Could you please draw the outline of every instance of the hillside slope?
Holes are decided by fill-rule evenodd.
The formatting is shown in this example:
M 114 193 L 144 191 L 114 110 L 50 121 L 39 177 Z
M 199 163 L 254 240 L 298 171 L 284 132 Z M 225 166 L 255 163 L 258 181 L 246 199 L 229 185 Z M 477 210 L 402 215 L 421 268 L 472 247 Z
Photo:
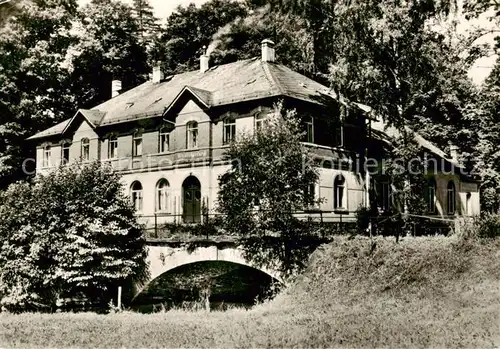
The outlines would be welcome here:
M 110 315 L 80 314 L 26 314 L 20 315 L 0 314 L 0 347 L 215 347 L 396 347 L 401 348 L 440 347 L 491 348 L 500 346 L 500 239 L 466 242 L 455 238 L 436 237 L 432 238 L 405 238 L 397 245 L 393 239 L 377 238 L 375 248 L 367 238 L 339 238 L 330 244 L 323 246 L 313 254 L 308 269 L 283 293 L 270 302 L 260 305 L 249 311 L 235 309 L 225 312 L 194 312 L 176 311 L 149 315 L 130 313 Z

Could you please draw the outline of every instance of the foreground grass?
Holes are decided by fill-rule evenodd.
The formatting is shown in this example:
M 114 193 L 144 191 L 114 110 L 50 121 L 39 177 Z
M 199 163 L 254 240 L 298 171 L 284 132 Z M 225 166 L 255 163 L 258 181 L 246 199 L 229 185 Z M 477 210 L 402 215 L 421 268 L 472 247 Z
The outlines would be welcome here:
M 20 315 L 0 314 L 0 347 L 202 347 L 399 347 L 438 347 L 491 348 L 500 346 L 500 240 L 465 242 L 456 238 L 427 238 L 405 239 L 396 245 L 394 240 L 377 239 L 374 251 L 369 240 L 361 238 L 352 239 L 340 238 L 328 245 L 324 246 L 313 255 L 308 269 L 287 291 L 272 301 L 248 311 L 235 309 L 225 312 L 191 312 L 173 311 L 162 314 L 144 314 L 126 313 L 110 315 L 80 314 L 24 314 Z

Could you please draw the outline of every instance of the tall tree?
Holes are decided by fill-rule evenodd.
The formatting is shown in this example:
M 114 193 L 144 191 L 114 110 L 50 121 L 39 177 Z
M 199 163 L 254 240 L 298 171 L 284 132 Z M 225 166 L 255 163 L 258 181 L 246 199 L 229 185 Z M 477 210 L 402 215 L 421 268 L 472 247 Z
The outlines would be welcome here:
M 477 165 L 477 170 L 482 178 L 481 197 L 482 209 L 489 212 L 500 213 L 500 59 L 498 59 L 490 75 L 486 80 L 481 92 L 479 101 L 481 112 L 476 119 L 477 127 L 476 129 L 479 135 L 479 140 L 476 145 L 475 150 L 475 155 L 478 160 Z
M 142 230 L 136 219 L 133 208 L 124 193 L 119 177 L 111 168 L 97 162 L 83 166 L 62 167 L 45 176 L 37 176 L 33 184 L 23 183 L 12 184 L 0 197 L 0 307 L 15 311 L 27 311 L 31 310 L 54 311 L 60 307 L 68 309 L 73 307 L 90 309 L 94 306 L 105 308 L 114 297 L 118 286 L 123 286 L 126 296 L 132 296 L 134 283 L 144 281 L 147 275 L 146 252 Z
M 61 120 L 75 109 L 75 98 L 71 90 L 70 65 L 67 53 L 68 47 L 75 41 L 71 33 L 72 22 L 76 20 L 77 6 L 75 1 L 49 0 L 36 0 L 23 2 L 17 15 L 8 18 L 4 26 L 0 30 L 0 186 L 23 176 L 23 161 L 29 154 L 30 145 L 26 145 L 25 138 Z
M 138 24 L 138 30 L 142 41 L 146 39 L 153 33 L 158 29 L 158 19 L 154 15 L 154 11 L 151 5 L 148 0 L 133 0 L 132 5 L 132 11 L 135 18 Z
M 111 81 L 115 79 L 122 81 L 123 91 L 133 87 L 145 81 L 150 70 L 147 61 L 146 49 L 140 42 L 140 31 L 137 22 L 134 18 L 130 7 L 116 0 L 94 0 L 81 10 L 81 20 L 75 28 L 79 39 L 78 43 L 71 48 L 73 55 L 72 63 L 74 68 L 72 75 L 74 86 L 78 92 L 79 100 L 79 106 L 86 107 L 93 106 L 111 97 Z
M 240 135 L 230 146 L 227 152 L 228 159 L 232 165 L 230 170 L 219 179 L 220 185 L 218 196 L 218 209 L 224 216 L 225 225 L 228 232 L 234 232 L 243 237 L 242 241 L 247 257 L 257 264 L 272 267 L 276 260 L 280 260 L 282 275 L 289 275 L 303 267 L 306 258 L 319 241 L 311 237 L 307 224 L 295 217 L 294 213 L 319 202 L 320 198 L 315 197 L 314 190 L 319 174 L 309 151 L 301 142 L 303 136 L 299 119 L 293 111 L 286 111 L 278 105 L 274 112 L 269 114 L 264 125 L 254 134 Z
M 242 3 L 229 0 L 212 0 L 205 3 L 199 8 L 192 4 L 185 7 L 181 6 L 167 18 L 167 23 L 165 32 L 157 42 L 158 46 L 154 59 L 163 61 L 164 65 L 165 71 L 169 73 L 177 73 L 195 69 L 199 66 L 198 58 L 203 53 L 203 46 L 208 47 L 211 42 L 213 37 L 219 30 L 235 20 L 235 19 L 246 15 L 247 8 Z
M 151 58 L 155 49 L 155 45 L 159 36 L 161 35 L 162 29 L 157 18 L 155 17 L 153 8 L 148 0 L 133 0 L 132 7 L 132 13 L 137 23 L 138 29 L 139 41 L 142 46 L 145 47 L 148 57 Z

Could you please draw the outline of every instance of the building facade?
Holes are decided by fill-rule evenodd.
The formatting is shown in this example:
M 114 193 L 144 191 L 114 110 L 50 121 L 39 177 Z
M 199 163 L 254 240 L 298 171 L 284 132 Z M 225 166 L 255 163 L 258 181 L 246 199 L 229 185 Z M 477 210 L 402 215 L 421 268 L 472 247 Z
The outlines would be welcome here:
M 200 70 L 164 77 L 159 66 L 153 69 L 151 80 L 120 94 L 121 82 L 113 81 L 111 99 L 89 110 L 79 109 L 72 118 L 28 138 L 36 144 L 37 173 L 46 173 L 59 165 L 98 160 L 108 163 L 121 173 L 124 186 L 137 212 L 149 224 L 165 222 L 200 222 L 203 212 L 215 213 L 219 179 L 230 167 L 224 155 L 229 143 L 243 133 L 250 133 L 262 126 L 278 101 L 282 102 L 285 108 L 294 108 L 303 122 L 305 133 L 304 144 L 312 149 L 321 177 L 314 190 L 317 197 L 324 199 L 320 205 L 303 211 L 321 211 L 322 219 L 333 221 L 354 219 L 354 211 L 367 203 L 368 198 L 366 182 L 368 177 L 362 169 L 364 159 L 372 147 L 381 147 L 388 133 L 370 115 L 365 106 L 341 101 L 324 86 L 275 62 L 274 44 L 268 40 L 263 40 L 261 57 L 213 67 L 209 67 L 209 56 L 200 56 Z M 440 171 L 447 165 L 460 165 L 422 138 L 420 144 L 442 162 L 438 171 L 429 176 L 428 202 L 429 214 L 439 216 L 475 215 L 479 213 L 479 183 L 470 176 L 453 171 Z M 381 207 L 390 206 L 390 180 L 374 182 Z M 374 133 L 379 132 L 380 139 L 371 138 L 372 128 Z

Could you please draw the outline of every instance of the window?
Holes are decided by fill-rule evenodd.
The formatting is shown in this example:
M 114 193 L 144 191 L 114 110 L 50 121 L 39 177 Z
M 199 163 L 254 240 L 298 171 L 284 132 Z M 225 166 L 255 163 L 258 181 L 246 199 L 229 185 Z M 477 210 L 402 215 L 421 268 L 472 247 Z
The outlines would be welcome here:
M 308 117 L 306 120 L 305 124 L 306 130 L 305 138 L 305 142 L 312 143 L 314 143 L 314 121 L 313 117 Z
M 310 209 L 314 209 L 318 208 L 318 200 L 317 202 L 319 195 L 319 184 L 315 183 L 312 183 L 307 186 L 304 199 L 307 208 Z
M 234 119 L 230 118 L 224 120 L 224 129 L 223 140 L 223 144 L 228 144 L 233 140 L 234 140 L 236 129 L 236 124 Z
M 70 146 L 72 145 L 68 142 L 63 142 L 61 146 L 61 154 L 62 164 L 68 164 L 70 159 Z
M 159 131 L 159 153 L 164 153 L 169 151 L 169 145 L 170 141 L 169 137 L 169 133 L 168 133 L 166 128 L 165 127 L 161 127 Z
M 381 182 L 377 182 L 377 203 L 379 208 L 385 211 L 389 211 L 391 207 L 391 190 L 390 183 L 386 181 L 379 181 Z
M 334 142 L 335 146 L 339 147 L 343 147 L 344 145 L 344 121 L 345 121 L 347 117 L 348 111 L 347 107 L 345 105 L 341 105 L 340 107 L 338 120 L 336 123 L 334 131 Z
M 334 142 L 335 146 L 339 147 L 343 147 L 344 145 L 344 127 L 342 123 L 337 123 L 335 126 Z
M 116 136 L 111 136 L 108 141 L 108 157 L 109 159 L 113 159 L 118 157 L 118 140 Z
M 471 215 L 472 214 L 471 207 L 471 194 L 469 191 L 466 195 L 466 213 L 467 215 Z
M 43 157 L 42 167 L 49 167 L 51 162 L 51 146 L 49 145 L 44 146 Z
M 142 156 L 142 132 L 138 131 L 136 131 L 133 136 L 133 156 Z
M 168 212 L 168 201 L 169 197 L 168 194 L 169 188 L 169 184 L 167 180 L 166 179 L 162 179 L 158 182 L 157 186 L 156 205 L 156 210 L 159 212 Z
M 198 123 L 193 121 L 187 124 L 187 148 L 189 149 L 198 147 Z
M 132 183 L 131 188 L 131 200 L 134 207 L 137 212 L 141 212 L 143 207 L 143 189 L 141 183 L 137 181 L 136 181 Z
M 435 213 L 436 211 L 436 183 L 434 179 L 431 179 L 427 184 L 427 196 L 426 194 L 427 208 L 429 213 Z
M 345 177 L 342 175 L 337 175 L 334 180 L 334 209 L 346 209 L 347 207 L 347 200 L 345 184 Z
M 448 214 L 451 215 L 455 214 L 456 210 L 456 195 L 455 186 L 453 181 L 449 181 L 448 183 L 447 190 L 447 202 Z
M 88 138 L 83 138 L 81 141 L 81 157 L 82 161 L 89 161 L 90 157 L 90 143 Z
M 257 131 L 262 129 L 265 123 L 266 125 L 267 123 L 267 115 L 261 112 L 255 116 L 255 128 Z

